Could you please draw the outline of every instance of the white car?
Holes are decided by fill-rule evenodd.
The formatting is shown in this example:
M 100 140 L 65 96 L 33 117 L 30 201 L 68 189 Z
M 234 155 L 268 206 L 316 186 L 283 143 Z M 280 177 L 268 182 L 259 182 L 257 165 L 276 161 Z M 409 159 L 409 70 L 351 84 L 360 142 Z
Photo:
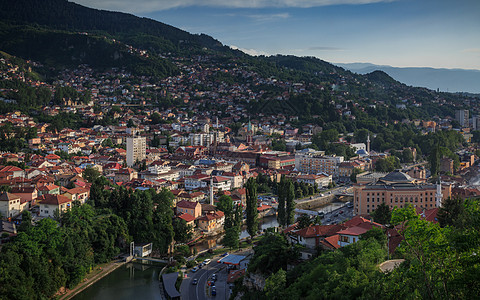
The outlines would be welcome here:
M 206 265 L 209 264 L 211 260 L 212 259 L 206 259 L 202 262 Z

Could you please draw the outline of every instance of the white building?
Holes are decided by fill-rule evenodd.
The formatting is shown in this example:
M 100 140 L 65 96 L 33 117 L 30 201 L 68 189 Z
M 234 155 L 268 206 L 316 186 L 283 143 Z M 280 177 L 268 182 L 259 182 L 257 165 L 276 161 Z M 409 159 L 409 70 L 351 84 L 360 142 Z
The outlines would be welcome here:
M 468 127 L 469 125 L 469 111 L 467 110 L 456 110 L 455 113 L 455 119 L 459 122 L 462 127 Z
M 141 161 L 145 159 L 146 157 L 146 138 L 144 137 L 128 137 L 127 140 L 127 145 L 126 149 L 127 151 L 127 155 L 126 160 L 128 168 L 129 167 L 133 166 L 137 161 Z
M 336 177 L 339 175 L 338 168 L 339 164 L 344 161 L 344 156 L 324 156 L 325 151 L 316 151 L 312 149 L 305 149 L 301 151 L 298 151 L 295 155 L 295 169 L 303 173 L 310 174 L 317 174 L 322 173 Z
M 19 215 L 22 211 L 23 210 L 21 202 L 21 198 L 19 196 L 6 192 L 4 192 L 0 194 L 0 212 L 3 218 L 15 217 Z

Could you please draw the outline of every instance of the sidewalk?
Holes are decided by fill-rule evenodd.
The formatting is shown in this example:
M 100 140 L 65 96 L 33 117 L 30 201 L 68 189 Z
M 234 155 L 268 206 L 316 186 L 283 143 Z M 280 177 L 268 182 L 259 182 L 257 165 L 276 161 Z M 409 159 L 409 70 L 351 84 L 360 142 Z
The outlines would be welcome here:
M 85 277 L 84 280 L 71 290 L 67 289 L 65 293 L 59 294 L 58 291 L 56 295 L 58 300 L 65 300 L 70 299 L 84 290 L 99 280 L 112 272 L 119 267 L 126 263 L 122 261 L 116 261 L 109 263 L 103 264 L 95 267 L 94 270 Z

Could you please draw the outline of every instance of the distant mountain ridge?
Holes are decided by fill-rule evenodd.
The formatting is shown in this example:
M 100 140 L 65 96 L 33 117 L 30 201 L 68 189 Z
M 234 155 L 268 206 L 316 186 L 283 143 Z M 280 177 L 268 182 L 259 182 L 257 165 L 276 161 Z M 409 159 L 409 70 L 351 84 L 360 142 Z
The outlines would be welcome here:
M 359 74 L 366 74 L 378 70 L 383 71 L 396 80 L 408 85 L 420 87 L 424 87 L 434 90 L 454 92 L 480 93 L 480 70 L 456 69 L 442 69 L 422 67 L 396 67 L 381 65 L 377 65 L 369 63 L 334 63 L 338 66 Z

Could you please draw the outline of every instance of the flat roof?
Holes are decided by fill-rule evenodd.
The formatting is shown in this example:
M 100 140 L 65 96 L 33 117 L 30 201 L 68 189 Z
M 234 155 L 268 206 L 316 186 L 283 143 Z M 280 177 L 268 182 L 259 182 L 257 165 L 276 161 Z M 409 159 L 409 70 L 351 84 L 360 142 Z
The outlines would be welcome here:
M 246 256 L 229 254 L 225 257 L 224 257 L 217 261 L 226 264 L 235 265 L 239 265 L 239 264 L 242 260 L 246 258 Z
M 178 291 L 175 286 L 176 281 L 178 277 L 178 272 L 173 273 L 163 274 L 162 277 L 163 283 L 165 290 L 170 298 L 174 298 L 182 296 L 181 295 Z

